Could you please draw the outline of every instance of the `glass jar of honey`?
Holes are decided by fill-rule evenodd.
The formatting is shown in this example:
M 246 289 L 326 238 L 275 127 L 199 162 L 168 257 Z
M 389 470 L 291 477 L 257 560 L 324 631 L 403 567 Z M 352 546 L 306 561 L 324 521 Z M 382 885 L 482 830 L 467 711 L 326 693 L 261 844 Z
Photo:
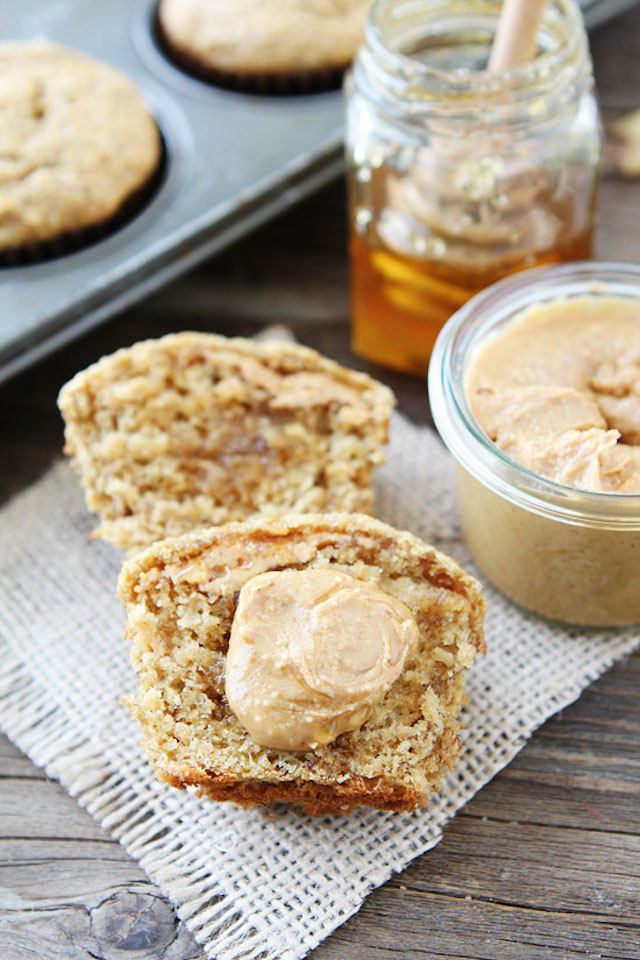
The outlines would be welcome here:
M 353 349 L 376 362 L 410 372 L 425 373 L 436 336 L 448 317 L 479 290 L 507 275 L 532 266 L 589 258 L 591 251 L 601 140 L 590 57 L 581 13 L 575 0 L 548 0 L 538 29 L 536 57 L 524 65 L 499 74 L 486 69 L 501 7 L 499 0 L 378 0 L 369 16 L 364 41 L 347 82 L 347 119 L 346 142 L 349 172 Z

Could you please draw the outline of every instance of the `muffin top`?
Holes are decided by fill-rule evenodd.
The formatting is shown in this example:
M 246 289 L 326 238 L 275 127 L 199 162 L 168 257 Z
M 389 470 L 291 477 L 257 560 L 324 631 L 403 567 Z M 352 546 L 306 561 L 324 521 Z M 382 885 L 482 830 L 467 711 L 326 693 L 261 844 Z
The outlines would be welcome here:
M 0 43 L 0 142 L 3 146 L 0 162 L 0 252 L 54 239 L 67 232 L 81 230 L 108 220 L 131 194 L 144 185 L 157 167 L 161 156 L 161 142 L 158 129 L 131 80 L 110 66 L 85 55 L 44 40 Z
M 176 50 L 197 60 L 202 67 L 236 73 L 268 75 L 343 68 L 351 61 L 361 40 L 365 21 L 373 0 L 227 0 L 161 0 L 159 11 L 160 23 L 166 38 Z

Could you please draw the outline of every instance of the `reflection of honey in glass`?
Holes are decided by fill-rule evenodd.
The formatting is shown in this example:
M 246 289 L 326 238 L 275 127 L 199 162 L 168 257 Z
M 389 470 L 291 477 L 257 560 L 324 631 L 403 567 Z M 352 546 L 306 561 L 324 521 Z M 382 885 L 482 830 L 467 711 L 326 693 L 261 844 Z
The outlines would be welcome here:
M 351 246 L 352 343 L 357 353 L 381 364 L 409 372 L 425 374 L 436 337 L 446 320 L 476 293 L 505 276 L 532 267 L 590 258 L 592 241 L 593 175 L 571 170 L 565 177 L 572 185 L 560 202 L 551 198 L 544 179 L 535 171 L 521 170 L 500 188 L 507 191 L 503 208 L 493 208 L 491 199 L 476 204 L 462 196 L 426 191 L 410 193 L 407 186 L 394 187 L 398 177 L 384 166 L 369 177 L 357 170 L 351 179 Z M 432 257 L 410 254 L 410 243 L 436 252 Z
M 357 353 L 381 364 L 409 372 L 425 374 L 436 337 L 449 316 L 480 290 L 508 274 L 535 266 L 587 259 L 591 253 L 591 230 L 573 238 L 567 242 L 533 257 L 529 255 L 523 260 L 509 263 L 508 267 L 482 272 L 448 268 L 440 264 L 399 255 L 381 247 L 373 248 L 353 230 L 351 238 L 351 268 L 352 334 L 353 347 Z

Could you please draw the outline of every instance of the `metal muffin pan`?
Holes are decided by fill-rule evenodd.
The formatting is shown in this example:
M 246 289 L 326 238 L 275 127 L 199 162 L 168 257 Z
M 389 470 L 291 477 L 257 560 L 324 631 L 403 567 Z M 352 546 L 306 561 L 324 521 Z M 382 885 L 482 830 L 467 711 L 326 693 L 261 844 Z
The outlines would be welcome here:
M 141 91 L 162 130 L 168 154 L 165 180 L 147 207 L 127 225 L 88 248 L 40 264 L 0 269 L 0 381 L 122 309 L 295 202 L 339 173 L 342 168 L 342 97 L 339 91 L 284 97 L 255 96 L 220 89 L 190 77 L 169 62 L 156 46 L 151 29 L 155 3 L 141 0 L 0 0 L 0 35 L 14 39 L 48 38 L 105 60 L 129 75 Z
M 41 264 L 0 269 L 0 382 L 162 285 L 332 179 L 342 170 L 343 103 L 340 91 L 278 98 L 223 90 L 188 76 L 164 57 L 153 37 L 154 0 L 0 0 L 0 37 L 20 40 L 43 36 L 107 61 L 128 74 L 140 89 L 162 130 L 168 154 L 166 177 L 150 204 L 128 224 L 86 249 Z M 598 22 L 631 3 L 627 0 L 584 0 L 587 22 Z

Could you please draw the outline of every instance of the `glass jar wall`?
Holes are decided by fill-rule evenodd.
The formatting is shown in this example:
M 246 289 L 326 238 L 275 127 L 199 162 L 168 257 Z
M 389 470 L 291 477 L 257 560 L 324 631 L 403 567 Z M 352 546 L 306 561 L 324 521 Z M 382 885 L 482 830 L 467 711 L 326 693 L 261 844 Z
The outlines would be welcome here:
M 501 6 L 496 0 L 378 0 L 371 14 L 364 41 L 347 84 L 347 151 L 349 167 L 353 345 L 358 353 L 382 364 L 424 374 L 437 333 L 449 316 L 479 290 L 505 275 L 536 265 L 583 259 L 590 256 L 600 147 L 600 134 L 590 59 L 581 14 L 574 0 L 550 0 L 538 32 L 538 54 L 530 63 L 500 75 L 485 70 Z
M 528 310 L 587 297 L 606 306 L 612 298 L 620 298 L 636 309 L 640 333 L 640 265 L 593 262 L 558 266 L 528 272 L 504 280 L 479 294 L 457 313 L 438 338 L 429 371 L 429 394 L 435 425 L 458 465 L 458 498 L 462 527 L 473 561 L 488 580 L 512 601 L 545 617 L 583 626 L 620 626 L 640 623 L 640 494 L 582 490 L 540 475 L 513 459 L 497 446 L 474 419 L 467 394 L 468 374 L 479 351 L 492 342 Z M 620 348 L 633 356 L 637 356 L 637 346 Z M 620 338 L 612 334 L 610 341 L 620 346 Z M 576 357 L 580 356 L 580 343 L 576 343 Z

